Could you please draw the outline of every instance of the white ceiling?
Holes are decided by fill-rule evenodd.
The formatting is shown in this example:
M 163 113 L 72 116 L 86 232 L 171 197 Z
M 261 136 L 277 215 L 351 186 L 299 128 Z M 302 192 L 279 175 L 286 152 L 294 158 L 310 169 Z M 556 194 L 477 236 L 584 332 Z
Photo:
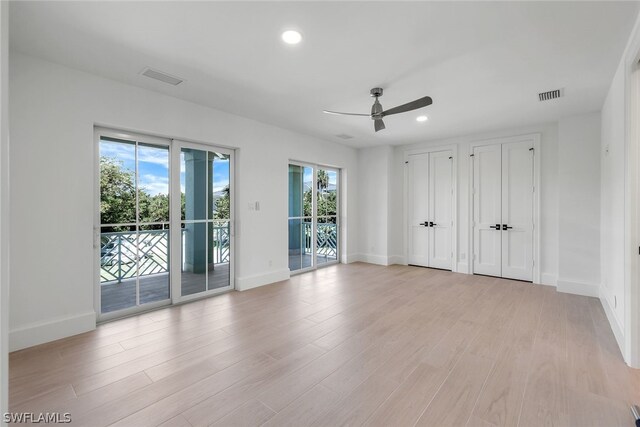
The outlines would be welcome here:
M 600 109 L 638 12 L 638 2 L 386 2 L 135 2 L 12 2 L 10 9 L 11 48 L 86 71 L 318 137 L 358 147 L 385 144 L 402 144 L 496 129 L 552 121 L 563 116 Z M 387 129 L 374 134 L 372 121 L 365 117 L 341 117 L 322 114 L 323 109 L 368 113 L 372 102 L 368 90 L 378 85 L 386 90 L 380 101 L 386 109 L 429 94 L 435 103 L 419 111 L 385 118 Z M 186 80 L 176 88 L 138 75 L 147 65 Z M 279 40 L 282 29 L 298 28 L 305 38 L 299 46 L 286 46 Z M 536 93 L 565 87 L 565 98 L 540 103 Z M 427 123 L 417 123 L 414 118 L 421 113 L 429 116 Z M 355 138 L 344 141 L 334 135 L 350 134 Z

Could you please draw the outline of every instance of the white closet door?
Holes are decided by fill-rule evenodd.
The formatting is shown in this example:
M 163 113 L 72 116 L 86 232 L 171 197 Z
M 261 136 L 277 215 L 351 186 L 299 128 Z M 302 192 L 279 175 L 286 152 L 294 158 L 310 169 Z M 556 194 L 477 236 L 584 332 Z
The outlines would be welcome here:
M 430 225 L 428 229 L 429 237 L 429 267 L 447 269 L 452 269 L 451 243 L 452 239 L 452 159 L 453 153 L 450 149 L 446 151 L 434 152 L 429 153 L 429 216 Z
M 473 232 L 474 251 L 473 268 L 473 273 L 497 276 L 501 276 L 501 261 L 502 255 L 501 244 L 502 232 L 496 229 L 496 226 L 502 223 L 501 210 L 502 175 L 501 170 L 501 144 L 475 147 L 473 151 L 473 180 L 474 184 L 473 203 L 473 219 L 474 223 Z
M 408 172 L 407 180 L 408 187 L 408 263 L 414 265 L 423 266 L 427 267 L 429 262 L 428 247 L 428 234 L 429 228 L 423 224 L 429 221 L 428 200 L 428 180 L 429 155 L 428 153 L 409 155 Z
M 531 142 L 530 141 L 502 144 L 502 225 L 502 277 L 529 281 L 533 280 L 533 153 Z

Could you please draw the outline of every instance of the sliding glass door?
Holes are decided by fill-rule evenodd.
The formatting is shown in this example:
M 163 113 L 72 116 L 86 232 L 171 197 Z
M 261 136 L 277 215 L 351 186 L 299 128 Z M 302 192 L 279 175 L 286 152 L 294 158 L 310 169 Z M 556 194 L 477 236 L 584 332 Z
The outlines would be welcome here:
M 174 149 L 179 153 L 180 162 L 179 179 L 180 185 L 173 196 L 180 199 L 180 215 L 181 221 L 176 249 L 180 252 L 180 263 L 177 269 L 180 274 L 180 294 L 182 298 L 194 295 L 201 295 L 231 288 L 232 280 L 232 255 L 233 251 L 231 230 L 233 209 L 232 166 L 232 151 L 219 149 L 213 150 L 209 147 L 180 141 Z
M 99 236 L 99 311 L 101 315 L 117 312 L 125 313 L 144 307 L 166 304 L 170 301 L 169 270 L 169 231 L 170 227 L 169 208 L 169 177 L 170 163 L 169 140 L 150 138 L 133 138 L 104 132 L 99 138 L 99 230 L 95 230 Z
M 319 266 L 337 262 L 339 258 L 339 193 L 339 170 L 312 165 L 291 162 L 288 171 L 289 176 L 288 189 L 289 198 L 288 237 L 289 245 L 288 250 L 290 271 L 304 271 L 313 269 Z
M 337 210 L 338 204 L 338 171 L 325 168 L 318 168 L 316 178 L 316 233 L 316 261 L 318 265 L 337 262 L 338 258 L 338 214 Z
M 102 129 L 97 129 L 97 189 L 95 238 L 97 282 L 95 296 L 95 304 L 99 320 L 105 320 L 160 306 L 183 301 L 233 289 L 233 204 L 234 198 L 233 165 L 233 151 L 211 146 Z

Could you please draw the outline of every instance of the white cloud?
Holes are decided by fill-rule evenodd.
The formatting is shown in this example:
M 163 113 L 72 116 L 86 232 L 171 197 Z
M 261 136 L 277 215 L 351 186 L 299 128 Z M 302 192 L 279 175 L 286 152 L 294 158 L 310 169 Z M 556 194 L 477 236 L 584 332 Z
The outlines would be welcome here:
M 169 181 L 168 177 L 159 176 L 150 174 L 145 174 L 140 176 L 139 181 L 140 188 L 145 190 L 148 193 L 152 195 L 163 194 L 168 195 L 169 191 Z

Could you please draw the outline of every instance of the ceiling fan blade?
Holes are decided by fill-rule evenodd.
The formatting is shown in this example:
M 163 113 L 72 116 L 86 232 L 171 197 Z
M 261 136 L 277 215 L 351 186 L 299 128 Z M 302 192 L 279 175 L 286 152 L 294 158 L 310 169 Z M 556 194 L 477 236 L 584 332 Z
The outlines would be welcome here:
M 374 121 L 374 125 L 375 133 L 386 128 L 382 119 L 375 119 Z
M 322 111 L 327 114 L 338 115 L 342 115 L 359 116 L 363 116 L 370 117 L 370 114 L 353 113 L 339 112 L 324 110 Z
M 432 99 L 428 95 L 424 97 L 405 104 L 383 111 L 382 115 L 384 116 L 406 112 L 421 108 L 432 104 Z

